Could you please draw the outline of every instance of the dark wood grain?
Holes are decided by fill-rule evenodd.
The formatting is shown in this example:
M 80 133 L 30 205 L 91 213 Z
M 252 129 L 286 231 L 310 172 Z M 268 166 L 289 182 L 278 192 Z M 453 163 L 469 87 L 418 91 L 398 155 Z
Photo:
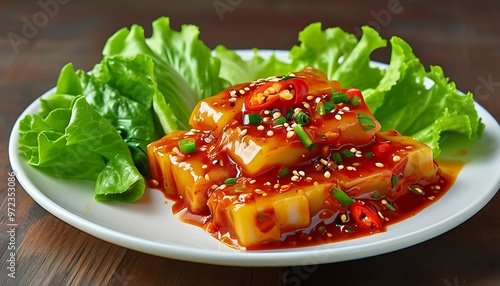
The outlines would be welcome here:
M 172 26 L 177 29 L 186 22 L 200 26 L 200 37 L 211 49 L 220 43 L 230 48 L 251 48 L 288 49 L 297 43 L 297 32 L 312 22 L 322 22 L 324 27 L 337 26 L 355 34 L 363 24 L 372 24 L 386 39 L 396 34 L 409 42 L 424 65 L 440 65 L 461 91 L 474 91 L 476 101 L 486 108 L 496 119 L 500 121 L 500 1 L 447 1 L 404 0 L 372 1 L 252 1 L 246 0 L 184 1 L 97 1 L 59 0 L 23 1 L 6 0 L 0 3 L 0 190 L 0 285 L 286 285 L 317 285 L 326 281 L 343 285 L 500 285 L 500 195 L 496 195 L 488 205 L 466 222 L 442 235 L 409 248 L 378 256 L 340 263 L 294 267 L 231 267 L 200 264 L 157 257 L 123 248 L 88 235 L 58 219 L 35 203 L 16 181 L 15 186 L 16 202 L 15 215 L 16 279 L 8 278 L 10 230 L 7 208 L 8 184 L 12 177 L 7 151 L 9 135 L 16 118 L 38 96 L 54 86 L 61 67 L 70 61 L 79 69 L 89 70 L 100 60 L 102 47 L 109 36 L 122 27 L 141 24 L 149 34 L 151 22 L 161 16 L 171 16 Z M 14 45 L 8 36 L 10 32 L 25 38 L 20 45 Z M 36 29 L 27 34 L 26 21 L 37 21 Z M 389 54 L 375 52 L 374 59 L 387 62 Z M 230 9 L 221 13 L 213 6 L 225 2 Z M 499 176 L 499 170 L 492 170 L 487 176 Z

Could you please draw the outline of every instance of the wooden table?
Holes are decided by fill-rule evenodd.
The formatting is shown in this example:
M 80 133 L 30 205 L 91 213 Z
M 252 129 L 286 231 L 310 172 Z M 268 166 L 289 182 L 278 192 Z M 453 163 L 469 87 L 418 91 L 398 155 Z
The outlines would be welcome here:
M 12 177 L 7 152 L 9 134 L 16 119 L 29 103 L 54 85 L 61 67 L 70 61 L 79 69 L 89 70 L 100 60 L 102 48 L 107 38 L 119 28 L 136 23 L 150 30 L 150 22 L 163 15 L 171 17 L 173 27 L 177 29 L 185 22 L 200 26 L 202 40 L 211 48 L 218 44 L 233 48 L 251 48 L 288 49 L 297 42 L 297 33 L 310 22 L 324 22 L 324 27 L 338 26 L 355 33 L 361 25 L 368 23 L 378 29 L 385 39 L 398 34 L 413 46 L 416 54 L 425 65 L 440 65 L 461 91 L 474 91 L 476 100 L 500 121 L 500 4 L 496 1 L 413 1 L 409 0 L 363 1 L 268 1 L 219 0 L 207 1 L 107 1 L 47 0 L 23 2 L 7 0 L 0 3 L 0 186 L 1 190 L 0 227 L 0 284 L 5 285 L 296 285 L 315 285 L 322 281 L 347 285 L 500 285 L 500 194 L 496 195 L 480 212 L 459 226 L 433 239 L 399 251 L 374 257 L 339 263 L 301 267 L 232 267 L 207 265 L 161 258 L 126 249 L 93 237 L 61 221 L 35 203 L 19 184 L 15 183 L 16 205 L 15 211 L 17 226 L 15 230 L 16 260 L 16 279 L 8 279 L 9 237 L 7 222 L 7 188 Z M 387 54 L 376 54 L 374 60 L 387 61 Z M 492 175 L 498 176 L 498 170 L 492 170 Z M 13 33 L 18 36 L 13 43 Z

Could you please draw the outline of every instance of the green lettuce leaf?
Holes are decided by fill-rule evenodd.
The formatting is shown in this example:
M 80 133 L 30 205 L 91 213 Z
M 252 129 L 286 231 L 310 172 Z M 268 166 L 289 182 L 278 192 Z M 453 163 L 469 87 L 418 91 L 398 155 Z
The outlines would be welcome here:
M 46 100 L 49 105 L 69 105 L 69 107 L 61 107 L 53 109 L 44 117 L 38 114 L 25 116 L 20 123 L 20 151 L 26 156 L 28 163 L 55 177 L 69 179 L 92 180 L 96 181 L 95 196 L 97 200 L 117 199 L 126 202 L 133 202 L 142 196 L 145 186 L 145 180 L 135 167 L 128 147 L 116 130 L 107 120 L 100 115 L 86 102 L 85 97 L 81 96 L 71 98 L 55 96 Z M 113 196 L 118 193 L 121 196 Z
M 481 136 L 484 126 L 476 111 L 472 94 L 468 93 L 464 95 L 458 92 L 454 83 L 444 76 L 443 70 L 436 66 L 431 66 L 430 71 L 426 71 L 419 59 L 414 55 L 410 46 L 402 38 L 392 37 L 391 41 L 392 49 L 403 52 L 394 53 L 391 61 L 399 62 L 397 72 L 394 72 L 392 83 L 396 80 L 390 89 L 378 95 L 383 98 L 383 102 L 376 109 L 374 114 L 381 124 L 383 130 L 394 129 L 405 135 L 427 144 L 433 149 L 435 158 L 440 155 L 440 137 L 443 132 L 453 132 L 461 134 L 472 141 Z
M 333 28 L 329 28 L 323 31 L 320 23 L 315 23 L 306 27 L 299 35 L 300 45 L 292 47 L 290 51 L 290 55 L 292 63 L 296 70 L 303 69 L 310 66 L 325 72 L 328 78 L 339 81 L 343 87 L 355 87 L 363 90 L 369 88 L 375 87 L 382 78 L 384 71 L 370 65 L 370 56 L 374 51 L 387 45 L 387 41 L 381 38 L 377 31 L 367 26 L 362 27 L 363 34 L 359 42 L 354 35 L 348 33 L 337 27 Z
M 278 75 L 284 75 L 293 70 L 290 64 L 277 58 L 275 52 L 271 52 L 269 57 L 265 58 L 260 55 L 258 49 L 253 49 L 252 57 L 248 59 L 243 59 L 236 51 L 228 49 L 221 45 L 220 45 L 215 48 L 215 55 L 219 58 L 221 62 L 220 77 L 233 84 L 248 82 L 262 78 Z
M 126 28 L 121 29 L 108 39 L 103 51 L 105 57 L 119 55 L 127 57 L 133 57 L 139 54 L 147 55 L 153 60 L 157 86 L 164 98 L 154 102 L 154 107 L 157 114 L 164 114 L 175 117 L 175 124 L 166 124 L 160 119 L 166 134 L 176 129 L 190 129 L 188 122 L 192 110 L 199 100 L 215 94 L 229 86 L 227 81 L 219 77 L 220 65 L 220 60 L 212 55 L 211 51 L 199 38 L 199 28 L 193 25 L 183 25 L 180 31 L 175 31 L 170 28 L 170 18 L 162 17 L 152 23 L 152 34 L 151 38 L 145 38 L 144 29 L 138 25 L 133 25 L 130 29 Z
M 164 135 L 159 116 L 168 121 L 166 114 L 158 116 L 155 112 L 153 105 L 155 100 L 164 98 L 156 86 L 152 60 L 146 56 L 141 54 L 131 58 L 126 58 L 119 56 L 105 58 L 98 64 L 94 68 L 90 74 L 82 70 L 75 71 L 70 63 L 62 69 L 59 79 L 56 92 L 53 96 L 67 96 L 71 95 L 75 96 L 84 95 L 91 107 L 113 125 L 129 147 L 135 164 L 144 175 L 149 175 L 147 152 L 147 145 L 151 142 L 160 138 Z M 46 109 L 50 110 L 51 106 L 41 109 L 44 114 Z

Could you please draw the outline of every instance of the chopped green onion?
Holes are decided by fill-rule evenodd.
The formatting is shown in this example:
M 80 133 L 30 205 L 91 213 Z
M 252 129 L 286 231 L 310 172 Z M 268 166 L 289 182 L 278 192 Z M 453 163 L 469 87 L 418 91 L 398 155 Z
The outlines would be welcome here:
M 330 113 L 334 110 L 336 109 L 336 105 L 328 102 L 320 102 L 317 104 L 316 111 L 319 115 L 324 115 Z
M 285 176 L 289 173 L 289 169 L 287 167 L 283 167 L 283 168 L 279 170 L 278 174 L 278 178 L 279 176 L 280 178 Z
M 331 97 L 332 102 L 336 104 L 341 103 L 348 103 L 349 101 L 349 99 L 347 95 L 341 92 L 340 92 L 333 90 L 332 93 L 332 99 Z
M 282 125 L 286 123 L 287 123 L 287 119 L 284 117 L 282 116 L 280 117 L 276 119 L 275 118 L 274 125 Z
M 357 113 L 356 115 L 359 123 L 363 128 L 364 131 L 368 131 L 373 130 L 376 126 L 375 122 L 370 115 L 362 113 Z
M 343 191 L 337 188 L 333 188 L 331 191 L 331 193 L 342 205 L 347 206 L 348 206 L 354 202 L 354 199 L 353 199 Z
M 334 161 L 338 164 L 342 164 L 343 163 L 342 158 L 340 154 L 341 153 L 336 153 L 336 152 L 332 154 L 332 157 Z
M 361 103 L 361 99 L 357 96 L 355 96 L 350 100 L 352 101 L 350 101 L 352 105 L 357 106 Z
M 347 149 L 344 149 L 340 151 L 344 157 L 349 158 L 353 157 L 354 155 L 354 153 Z
M 324 103 L 322 102 L 320 102 L 317 104 L 316 111 L 319 115 L 323 115 L 327 114 L 326 110 L 324 106 Z
M 229 178 L 225 180 L 224 183 L 224 184 L 228 185 L 232 185 L 236 183 L 237 182 L 237 178 Z
M 295 132 L 305 147 L 309 150 L 311 150 L 315 148 L 317 144 L 313 143 L 312 140 L 305 131 L 301 125 L 298 124 L 293 127 Z
M 178 141 L 178 145 L 181 152 L 187 154 L 193 153 L 196 152 L 196 141 L 192 138 L 186 138 Z
M 270 111 L 270 113 L 271 115 L 278 112 L 281 112 L 281 110 L 277 108 L 273 109 Z
M 336 109 L 336 105 L 334 104 L 332 104 L 328 102 L 324 102 L 324 108 L 326 113 L 330 113 Z
M 370 151 L 371 152 L 368 152 L 364 153 L 364 157 L 367 158 L 372 158 L 374 155 L 374 153 Z
M 287 112 L 286 118 L 288 119 L 286 120 L 292 120 L 293 118 L 294 113 L 294 109 L 293 108 L 289 108 Z
M 396 185 L 398 181 L 398 176 L 394 175 L 392 175 L 391 180 L 391 188 L 394 188 Z
M 286 75 L 281 78 L 281 80 L 285 81 L 286 80 L 290 79 L 295 78 L 295 75 L 291 74 L 287 75 Z
M 393 212 L 397 211 L 396 210 L 396 209 L 392 204 L 392 203 L 386 200 L 382 201 L 384 202 L 384 204 L 387 208 L 388 209 Z
M 298 124 L 302 126 L 306 125 L 309 121 L 309 117 L 306 113 L 302 112 L 300 112 L 296 115 L 295 120 L 297 123 Z
M 262 116 L 259 114 L 255 113 L 251 113 L 249 114 L 245 114 L 243 117 L 243 124 L 246 125 L 259 125 L 262 121 Z
M 408 187 L 410 191 L 414 194 L 419 195 L 424 195 L 424 191 L 421 189 L 423 188 L 418 185 L 411 185 Z
M 354 233 L 354 229 L 350 226 L 348 225 L 344 225 L 346 226 L 343 226 L 342 230 L 346 230 L 344 231 L 350 234 Z
M 318 233 L 322 235 L 326 233 L 327 232 L 327 228 L 324 226 L 319 226 L 318 229 Z

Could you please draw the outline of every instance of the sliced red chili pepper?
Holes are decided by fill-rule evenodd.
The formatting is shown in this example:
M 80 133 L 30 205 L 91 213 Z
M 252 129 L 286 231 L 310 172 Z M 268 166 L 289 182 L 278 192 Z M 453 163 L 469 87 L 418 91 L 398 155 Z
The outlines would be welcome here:
M 383 158 L 387 156 L 391 153 L 392 148 L 390 144 L 386 143 L 380 143 L 382 144 L 375 145 L 373 148 L 373 152 L 375 156 L 379 158 Z
M 283 107 L 289 107 L 298 105 L 306 98 L 309 87 L 305 80 L 298 78 L 293 78 L 287 80 L 275 82 L 269 82 L 258 87 L 247 97 L 245 104 L 247 110 L 252 111 L 268 109 L 276 104 L 279 100 Z
M 359 226 L 366 229 L 375 230 L 382 228 L 382 222 L 377 214 L 365 205 L 359 202 L 355 202 L 350 204 L 348 208 L 353 218 Z
M 309 91 L 309 87 L 308 83 L 304 80 L 299 78 L 292 78 L 294 79 L 290 79 L 283 82 L 284 85 L 288 86 L 289 89 L 293 89 L 295 92 L 294 100 L 293 102 L 293 106 L 296 106 L 300 104 L 306 99 L 308 91 Z

